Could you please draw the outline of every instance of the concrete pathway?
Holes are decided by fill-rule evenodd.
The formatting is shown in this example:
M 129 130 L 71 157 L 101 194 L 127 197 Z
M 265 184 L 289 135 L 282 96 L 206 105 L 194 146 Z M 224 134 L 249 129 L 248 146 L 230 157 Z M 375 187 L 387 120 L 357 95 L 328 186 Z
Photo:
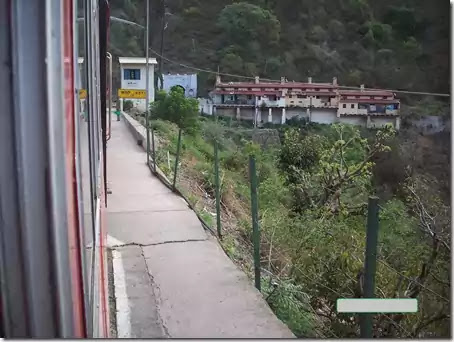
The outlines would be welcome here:
M 118 337 L 129 338 L 288 338 L 294 337 L 287 327 L 277 319 L 260 294 L 242 271 L 238 269 L 222 250 L 215 239 L 206 233 L 195 215 L 183 199 L 173 193 L 151 174 L 146 164 L 146 155 L 121 118 L 122 122 L 112 121 L 112 137 L 108 144 L 107 161 L 109 186 L 112 192 L 109 196 L 107 215 L 108 243 L 112 248 L 117 330 Z

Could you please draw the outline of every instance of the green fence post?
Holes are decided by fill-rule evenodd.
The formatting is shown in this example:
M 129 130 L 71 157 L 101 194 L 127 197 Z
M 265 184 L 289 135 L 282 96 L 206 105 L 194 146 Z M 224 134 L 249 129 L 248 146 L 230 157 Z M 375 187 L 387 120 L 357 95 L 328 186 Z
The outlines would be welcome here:
M 220 202 L 220 189 L 219 168 L 219 164 L 218 147 L 218 143 L 217 138 L 215 138 L 214 143 L 214 148 L 215 170 L 215 185 L 216 207 L 217 230 L 219 238 L 222 238 L 221 229 L 221 223 Z
M 175 191 L 176 187 L 176 181 L 178 165 L 180 152 L 181 141 L 181 137 L 182 131 L 180 127 L 178 135 L 177 150 L 175 164 L 174 173 L 173 184 L 173 188 Z
M 152 152 L 153 166 L 153 170 L 155 174 L 156 172 L 156 160 L 155 143 L 154 128 L 153 126 L 151 130 L 152 136 Z
M 149 112 L 147 109 L 146 116 L 146 145 L 147 161 L 147 165 L 149 165 L 150 153 L 150 137 L 149 132 L 150 134 L 150 127 L 149 129 L 150 123 L 149 116 Z
M 260 233 L 258 221 L 258 208 L 257 187 L 256 166 L 255 161 L 255 157 L 251 155 L 249 158 L 249 171 L 251 187 L 251 211 L 252 215 L 253 235 L 254 257 L 255 284 L 255 287 L 261 292 L 261 282 L 260 259 Z
M 364 298 L 374 298 L 376 266 L 379 220 L 378 201 L 378 197 L 369 197 L 368 206 L 366 245 L 365 259 L 364 282 Z M 360 319 L 360 332 L 362 338 L 373 338 L 373 314 L 361 314 Z

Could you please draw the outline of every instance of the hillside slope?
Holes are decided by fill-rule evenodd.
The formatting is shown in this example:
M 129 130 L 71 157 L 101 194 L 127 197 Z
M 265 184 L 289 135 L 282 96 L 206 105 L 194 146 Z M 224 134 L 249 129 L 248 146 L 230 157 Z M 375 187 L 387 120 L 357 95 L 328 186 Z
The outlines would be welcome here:
M 449 2 L 441 0 L 428 2 L 421 0 L 386 0 L 380 1 L 358 0 L 253 0 L 240 2 L 229 0 L 166 0 L 166 11 L 172 15 L 166 15 L 167 27 L 165 34 L 164 55 L 169 59 L 202 68 L 243 75 L 276 78 L 284 76 L 291 80 L 303 80 L 310 76 L 317 80 L 328 81 L 336 75 L 341 83 L 356 86 L 363 82 L 371 87 L 401 88 L 442 92 L 449 92 Z M 112 52 L 117 55 L 139 55 L 144 53 L 144 34 L 136 28 L 114 23 L 112 27 Z M 145 22 L 145 0 L 112 0 L 112 15 L 141 23 Z M 151 0 L 151 48 L 159 53 L 161 41 L 161 0 Z M 201 96 L 213 83 L 213 75 L 200 73 Z M 179 66 L 164 62 L 164 71 L 188 72 Z

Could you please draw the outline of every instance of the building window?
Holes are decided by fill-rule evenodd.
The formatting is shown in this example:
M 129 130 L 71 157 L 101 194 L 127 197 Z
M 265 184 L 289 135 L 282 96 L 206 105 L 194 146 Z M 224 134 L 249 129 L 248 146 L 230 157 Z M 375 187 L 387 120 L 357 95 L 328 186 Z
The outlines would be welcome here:
M 348 106 L 345 104 L 343 104 L 343 108 L 346 108 Z
M 355 107 L 355 105 L 353 104 L 351 104 L 351 108 L 354 109 Z
M 258 100 L 261 100 L 261 96 L 258 96 Z
M 247 97 L 249 101 L 250 100 L 252 99 L 252 95 L 248 95 Z
M 301 98 L 300 99 L 305 97 L 302 96 L 304 95 L 297 95 L 297 98 Z
M 140 69 L 124 69 L 124 79 L 127 80 L 140 80 Z
M 290 101 L 291 104 L 294 104 L 294 101 Z
M 316 96 L 317 99 L 320 99 L 320 96 Z

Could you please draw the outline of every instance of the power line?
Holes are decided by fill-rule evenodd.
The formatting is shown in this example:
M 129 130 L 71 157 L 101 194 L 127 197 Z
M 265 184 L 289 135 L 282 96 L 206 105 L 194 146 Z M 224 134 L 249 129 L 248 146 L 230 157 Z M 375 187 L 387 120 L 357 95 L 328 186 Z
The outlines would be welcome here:
M 207 69 L 200 68 L 192 66 L 171 60 L 163 56 L 150 48 L 151 52 L 170 63 L 185 68 L 207 73 L 230 77 L 255 80 L 255 77 L 249 76 L 226 73 L 219 72 Z M 427 92 L 423 92 L 403 90 L 386 89 L 374 88 L 363 88 L 363 90 L 374 91 L 390 91 L 388 92 L 416 95 L 430 96 L 441 97 L 450 97 L 450 94 L 440 93 Z M 336 86 L 341 89 L 352 90 L 361 90 L 361 87 L 345 86 L 340 86 Z M 261 78 L 261 80 L 278 83 L 282 81 L 273 79 Z

